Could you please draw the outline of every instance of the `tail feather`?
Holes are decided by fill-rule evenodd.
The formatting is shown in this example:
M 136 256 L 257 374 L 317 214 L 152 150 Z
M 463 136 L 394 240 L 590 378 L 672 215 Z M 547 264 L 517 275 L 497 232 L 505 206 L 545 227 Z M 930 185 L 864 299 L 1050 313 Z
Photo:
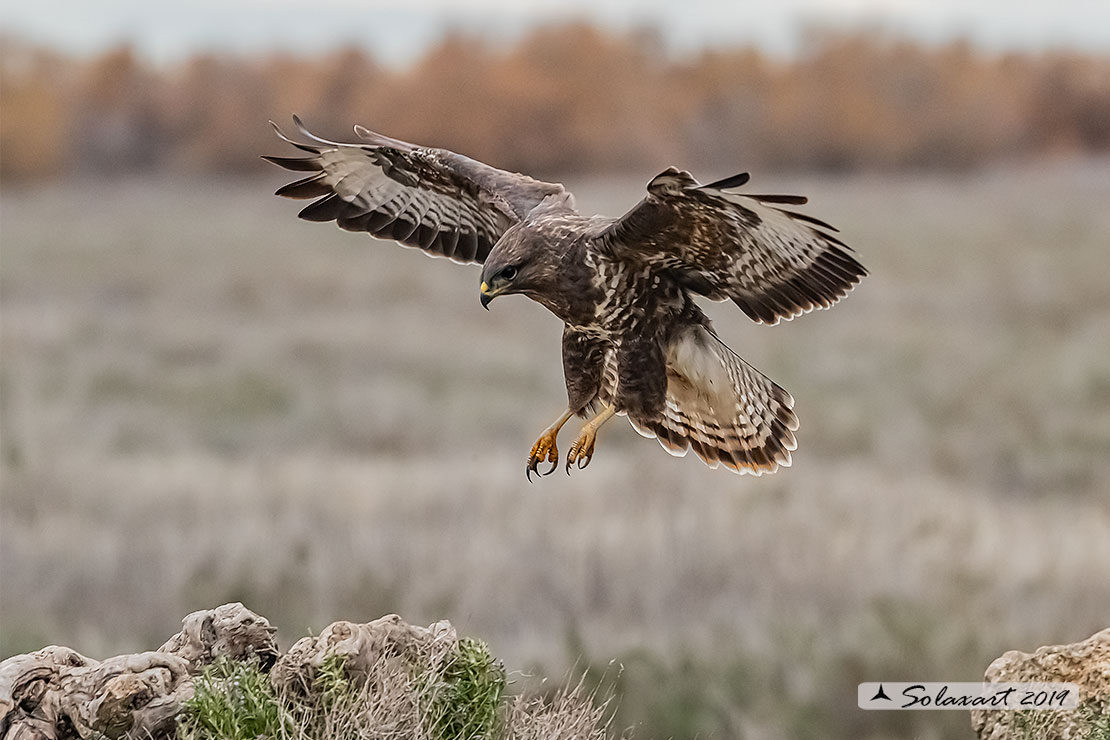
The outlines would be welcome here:
M 696 326 L 679 335 L 668 349 L 668 388 L 665 409 L 659 418 L 648 421 L 630 419 L 634 428 L 642 435 L 655 438 L 672 454 L 683 455 L 690 449 L 712 468 L 723 466 L 737 473 L 760 475 L 791 465 L 791 452 L 798 446 L 793 432 L 799 427 L 793 399 L 788 393 L 733 352 L 706 327 Z

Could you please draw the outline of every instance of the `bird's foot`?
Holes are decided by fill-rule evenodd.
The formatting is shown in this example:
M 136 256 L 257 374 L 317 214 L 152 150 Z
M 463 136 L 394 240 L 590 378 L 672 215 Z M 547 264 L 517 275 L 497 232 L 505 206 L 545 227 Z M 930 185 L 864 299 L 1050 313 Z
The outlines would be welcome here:
M 567 455 L 565 469 L 569 475 L 572 466 L 576 464 L 579 469 L 584 469 L 590 462 L 593 456 L 597 432 L 603 425 L 617 413 L 615 406 L 609 405 L 583 426 L 579 435 Z
M 556 444 L 557 435 L 568 419 L 573 415 L 573 411 L 568 409 L 550 426 L 544 432 L 533 446 L 526 467 L 526 476 L 531 483 L 531 474 L 535 472 L 541 475 L 549 475 L 556 469 L 559 459 L 559 454 Z M 551 464 L 551 468 L 547 471 L 542 473 L 538 472 L 538 465 L 545 461 Z
M 597 429 L 591 424 L 587 424 L 582 429 L 580 434 L 567 453 L 565 470 L 569 475 L 572 466 L 576 464 L 579 469 L 584 469 L 591 461 L 594 451 Z
M 549 475 L 556 469 L 559 459 L 559 454 L 556 443 L 558 426 L 545 431 L 533 446 L 526 467 L 526 476 L 530 482 L 532 472 L 541 475 Z M 551 464 L 550 470 L 544 472 L 538 471 L 538 465 L 545 461 Z

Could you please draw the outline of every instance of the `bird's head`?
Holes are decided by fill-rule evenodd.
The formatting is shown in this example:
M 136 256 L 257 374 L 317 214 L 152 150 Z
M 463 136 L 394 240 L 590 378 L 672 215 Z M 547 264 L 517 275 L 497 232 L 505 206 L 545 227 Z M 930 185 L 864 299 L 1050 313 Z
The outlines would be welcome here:
M 490 302 L 499 295 L 518 293 L 538 298 L 544 294 L 558 263 L 550 248 L 546 248 L 540 239 L 517 225 L 507 231 L 497 243 L 486 258 L 481 275 L 481 304 L 487 309 Z

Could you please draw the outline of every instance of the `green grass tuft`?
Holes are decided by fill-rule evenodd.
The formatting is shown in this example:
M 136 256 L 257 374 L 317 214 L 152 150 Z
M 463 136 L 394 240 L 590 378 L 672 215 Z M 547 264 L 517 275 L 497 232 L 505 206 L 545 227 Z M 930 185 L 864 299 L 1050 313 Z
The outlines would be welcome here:
M 323 700 L 325 707 L 333 707 L 341 700 L 349 697 L 353 690 L 352 683 L 346 672 L 346 656 L 334 653 L 326 656 L 314 680 L 314 688 L 316 695 Z
M 1084 740 L 1110 740 L 1110 702 L 1088 700 L 1080 705 L 1076 711 L 1082 722 L 1086 733 L 1080 737 Z
M 276 698 L 268 677 L 260 670 L 257 660 L 242 662 L 221 658 L 205 668 L 194 684 L 194 695 L 185 704 L 179 719 L 179 737 L 184 740 L 256 740 L 260 737 L 275 738 L 286 736 L 282 729 L 289 729 L 286 717 Z
M 314 674 L 311 692 L 306 696 L 275 692 L 268 676 L 262 673 L 256 660 L 245 663 L 222 659 L 205 668 L 195 682 L 193 697 L 186 702 L 179 718 L 179 737 L 183 740 L 252 740 L 290 737 L 319 740 L 419 737 L 431 740 L 494 740 L 504 736 L 508 702 L 505 695 L 506 677 L 504 669 L 481 641 L 465 638 L 443 659 L 410 663 L 385 659 L 367 676 L 351 676 L 345 655 L 328 655 Z
M 1013 714 L 1010 723 L 1013 737 L 1019 740 L 1053 740 L 1061 736 L 1063 727 L 1073 723 L 1079 734 L 1072 735 L 1080 740 L 1110 740 L 1110 705 L 1096 700 L 1085 700 L 1073 711 L 1020 711 Z
M 455 655 L 439 670 L 434 669 L 423 675 L 423 695 L 425 699 L 425 725 L 430 736 L 439 740 L 485 740 L 499 735 L 506 678 L 504 668 L 490 653 L 486 644 L 471 638 L 464 638 L 459 641 Z

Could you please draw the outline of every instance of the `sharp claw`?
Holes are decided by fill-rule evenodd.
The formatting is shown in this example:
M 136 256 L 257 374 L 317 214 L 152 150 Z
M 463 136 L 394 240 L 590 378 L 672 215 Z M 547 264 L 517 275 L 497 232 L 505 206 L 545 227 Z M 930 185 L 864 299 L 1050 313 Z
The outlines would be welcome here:
M 559 453 L 553 442 L 549 441 L 546 434 L 532 448 L 526 467 L 526 476 L 531 483 L 531 473 L 543 476 L 550 475 L 558 467 L 559 459 Z M 539 465 L 548 461 L 552 466 L 547 472 L 539 471 Z
M 584 469 L 589 463 L 592 456 L 592 449 L 588 449 L 586 445 L 580 444 L 581 440 L 577 440 L 571 448 L 567 456 L 565 469 L 569 476 L 573 466 L 577 465 L 578 469 Z
M 557 468 L 559 461 L 559 455 L 556 447 L 552 446 L 547 457 L 547 462 L 551 463 L 551 469 L 542 475 L 550 475 Z
M 537 457 L 535 448 L 534 447 L 526 465 L 526 476 L 529 482 L 532 483 L 531 476 L 532 473 L 538 473 L 538 466 L 541 461 L 542 463 L 542 456 Z

